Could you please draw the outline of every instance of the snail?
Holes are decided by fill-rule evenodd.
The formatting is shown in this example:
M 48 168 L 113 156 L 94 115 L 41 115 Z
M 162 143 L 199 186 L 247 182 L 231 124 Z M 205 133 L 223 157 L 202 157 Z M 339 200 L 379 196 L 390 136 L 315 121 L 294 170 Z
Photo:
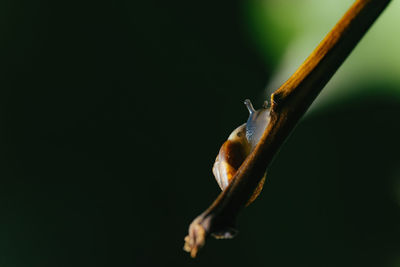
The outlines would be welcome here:
M 232 180 L 235 174 L 248 155 L 253 151 L 261 137 L 270 120 L 270 112 L 267 101 L 265 101 L 262 108 L 258 110 L 255 110 L 250 100 L 246 99 L 244 102 L 249 112 L 249 117 L 246 123 L 243 124 L 238 127 L 230 134 L 228 138 L 221 147 L 217 156 L 212 170 L 216 180 L 221 189 L 224 190 Z M 265 173 L 246 205 L 247 206 L 257 198 L 263 187 L 265 181 L 266 173 Z

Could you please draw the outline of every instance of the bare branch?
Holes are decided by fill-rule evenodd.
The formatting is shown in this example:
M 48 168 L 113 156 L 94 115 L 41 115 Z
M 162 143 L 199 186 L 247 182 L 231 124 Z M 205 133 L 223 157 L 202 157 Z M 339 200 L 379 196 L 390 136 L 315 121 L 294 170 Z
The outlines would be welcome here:
M 232 182 L 217 198 L 210 207 L 195 219 L 189 227 L 189 234 L 185 239 L 185 250 L 191 253 L 191 257 L 195 257 L 199 249 L 203 246 L 208 235 L 217 233 L 218 236 L 229 236 L 234 225 L 238 214 L 250 197 L 280 147 L 319 93 L 337 70 L 384 9 L 389 4 L 390 0 L 357 0 L 312 53 L 291 77 L 278 89 L 271 96 L 271 120 L 255 150 L 250 154 L 237 172 Z

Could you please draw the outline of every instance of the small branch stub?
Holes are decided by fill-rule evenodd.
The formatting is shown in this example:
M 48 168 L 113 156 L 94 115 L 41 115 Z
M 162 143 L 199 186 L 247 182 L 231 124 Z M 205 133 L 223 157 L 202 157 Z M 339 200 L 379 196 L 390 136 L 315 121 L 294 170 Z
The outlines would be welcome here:
M 195 220 L 190 226 L 189 231 L 189 235 L 185 237 L 185 241 L 184 250 L 187 252 L 189 252 L 192 258 L 195 258 L 199 250 L 203 247 L 205 243 L 206 233 L 202 225 L 200 224 Z
M 233 237 L 235 232 L 234 227 L 236 218 L 258 186 L 268 166 L 284 141 L 319 93 L 350 53 L 391 0 L 357 0 L 305 61 L 291 77 L 277 90 L 271 95 L 270 121 L 256 147 L 240 166 L 229 185 L 225 188 L 209 208 L 195 219 L 189 227 L 189 235 L 185 237 L 184 250 L 190 253 L 193 258 L 205 244 L 206 237 L 211 234 L 220 238 L 228 238 Z

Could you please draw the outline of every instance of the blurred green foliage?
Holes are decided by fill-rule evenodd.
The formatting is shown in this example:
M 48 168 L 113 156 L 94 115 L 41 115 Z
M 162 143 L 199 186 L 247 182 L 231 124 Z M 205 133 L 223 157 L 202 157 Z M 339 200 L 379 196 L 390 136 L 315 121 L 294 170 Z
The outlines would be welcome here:
M 308 0 L 297 1 L 285 0 L 278 1 L 270 0 L 253 0 L 246 3 L 250 32 L 253 39 L 266 62 L 278 60 L 278 65 L 268 85 L 267 92 L 271 93 L 290 76 L 305 59 L 344 13 L 353 2 L 346 0 L 335 1 L 331 0 L 326 1 Z M 346 62 L 338 71 L 318 98 L 314 107 L 323 107 L 329 104 L 334 104 L 356 94 L 380 94 L 400 98 L 400 78 L 399 74 L 400 64 L 400 54 L 396 52 L 400 44 L 400 36 L 396 33 L 399 22 L 400 3 L 394 0 L 388 8 L 362 40 Z M 272 36 L 264 34 L 271 31 Z M 368 87 L 369 91 L 367 93 L 364 87 Z M 372 83 L 377 86 L 368 86 Z
M 285 56 L 297 39 L 309 36 L 308 31 L 319 31 L 317 40 L 323 37 L 351 1 L 297 1 L 291 4 L 286 1 L 230 1 L 172 2 L 132 1 L 103 2 L 77 1 L 43 1 L 4 1 L 0 3 L 4 23 L 0 24 L 1 42 L 0 140 L 1 210 L 0 266 L 227 266 L 398 266 L 400 247 L 399 167 L 400 155 L 399 100 L 392 94 L 381 94 L 382 87 L 388 92 L 399 92 L 396 76 L 398 68 L 381 69 L 386 66 L 399 64 L 395 43 L 385 35 L 395 36 L 394 20 L 385 24 L 396 12 L 398 3 L 394 2 L 342 68 L 359 67 L 350 78 L 343 77 L 344 90 L 356 93 L 340 98 L 309 114 L 299 125 L 283 147 L 269 170 L 265 187 L 259 199 L 244 211 L 238 222 L 239 235 L 231 241 L 209 240 L 197 260 L 193 260 L 181 249 L 188 225 L 220 192 L 211 174 L 211 167 L 220 145 L 234 128 L 246 120 L 247 113 L 241 101 L 248 97 L 259 107 L 266 96 L 265 85 L 279 79 Z M 293 63 L 309 53 L 319 40 L 293 54 Z M 371 42 L 373 47 L 371 56 L 362 53 Z M 333 100 L 341 88 L 330 90 Z M 371 64 L 380 68 L 373 72 Z

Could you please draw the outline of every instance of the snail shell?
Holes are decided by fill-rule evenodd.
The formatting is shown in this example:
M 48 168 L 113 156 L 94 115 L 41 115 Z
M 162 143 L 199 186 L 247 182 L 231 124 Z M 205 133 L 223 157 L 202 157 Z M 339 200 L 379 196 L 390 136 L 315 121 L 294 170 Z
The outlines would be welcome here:
M 250 100 L 246 99 L 244 102 L 249 112 L 249 116 L 248 121 L 235 129 L 221 147 L 217 156 L 212 170 L 218 184 L 223 191 L 226 188 L 232 180 L 237 171 L 246 158 L 254 149 L 261 137 L 270 120 L 270 113 L 267 102 L 265 102 L 262 108 L 258 110 L 254 109 Z M 259 195 L 263 187 L 265 181 L 266 173 L 265 173 L 246 205 L 246 206 L 253 202 Z

